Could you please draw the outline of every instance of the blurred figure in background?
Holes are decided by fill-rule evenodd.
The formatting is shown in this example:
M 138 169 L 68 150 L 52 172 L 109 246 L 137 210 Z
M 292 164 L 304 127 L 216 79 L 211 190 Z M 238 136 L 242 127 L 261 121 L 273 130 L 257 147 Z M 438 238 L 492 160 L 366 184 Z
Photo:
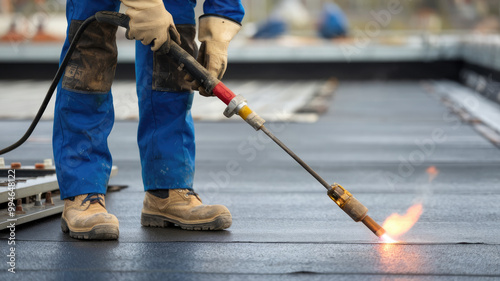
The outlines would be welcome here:
M 327 3 L 323 5 L 323 9 L 318 26 L 318 31 L 319 35 L 323 38 L 330 39 L 341 37 L 346 37 L 348 30 L 348 23 L 346 15 L 338 5 L 334 3 Z
M 300 29 L 308 26 L 311 21 L 309 14 L 309 12 L 300 0 L 281 0 L 275 7 L 270 15 L 265 21 L 258 24 L 257 32 L 252 36 L 257 39 L 265 39 L 276 38 L 288 33 L 290 29 Z

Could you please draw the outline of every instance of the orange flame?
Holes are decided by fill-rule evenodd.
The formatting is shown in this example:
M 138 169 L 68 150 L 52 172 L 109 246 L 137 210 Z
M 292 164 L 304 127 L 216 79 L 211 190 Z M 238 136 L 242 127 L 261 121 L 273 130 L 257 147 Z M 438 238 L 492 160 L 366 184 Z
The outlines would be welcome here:
M 437 176 L 439 174 L 439 170 L 434 166 L 429 166 L 426 170 L 427 175 L 428 173 L 429 179 L 429 183 L 433 181 Z
M 414 225 L 418 220 L 423 212 L 421 202 L 410 207 L 404 215 L 400 215 L 396 213 L 391 214 L 384 222 L 382 227 L 385 229 L 389 239 L 385 239 L 388 243 L 392 243 L 390 236 L 391 237 L 397 237 L 409 231 Z
M 426 170 L 427 173 L 430 174 L 435 175 L 433 174 L 438 174 L 439 172 L 439 170 L 434 166 L 429 166 Z

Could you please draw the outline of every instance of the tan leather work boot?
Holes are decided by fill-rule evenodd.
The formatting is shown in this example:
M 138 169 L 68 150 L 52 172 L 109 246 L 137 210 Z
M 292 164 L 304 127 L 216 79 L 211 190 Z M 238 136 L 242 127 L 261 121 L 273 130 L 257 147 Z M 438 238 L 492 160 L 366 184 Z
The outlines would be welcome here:
M 166 227 L 170 225 L 177 225 L 186 230 L 222 230 L 230 227 L 232 223 L 232 218 L 230 212 L 225 206 L 219 205 L 203 205 L 201 200 L 196 193 L 191 190 L 185 189 L 172 189 L 168 191 L 166 198 L 158 197 L 147 191 L 145 197 L 143 204 L 141 219 L 142 226 L 162 227 Z
M 105 200 L 103 194 L 85 194 L 83 195 L 75 196 L 73 200 L 69 199 L 64 199 L 65 203 L 61 221 L 61 225 L 62 231 L 66 233 L 68 232 L 71 237 L 79 239 L 102 240 L 111 240 L 118 239 L 119 235 L 119 223 L 117 218 L 113 215 L 108 213 L 105 207 Z

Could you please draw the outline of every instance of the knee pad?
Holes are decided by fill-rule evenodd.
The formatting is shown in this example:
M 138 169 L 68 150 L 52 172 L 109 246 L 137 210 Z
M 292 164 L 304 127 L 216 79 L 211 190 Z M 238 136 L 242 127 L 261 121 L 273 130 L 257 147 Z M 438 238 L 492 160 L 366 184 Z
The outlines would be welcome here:
M 117 26 L 103 23 L 93 22 L 86 29 L 82 35 L 76 47 L 66 68 L 62 83 L 62 87 L 67 90 L 86 93 L 106 93 L 110 91 L 116 68 L 117 60 L 116 32 Z M 68 33 L 68 38 L 71 42 L 83 21 L 73 20 L 70 25 Z
M 181 92 L 192 92 L 191 86 L 184 78 L 186 74 L 184 71 L 178 71 L 179 66 L 171 60 L 167 54 L 160 54 L 155 51 L 154 56 L 152 84 L 152 89 L 158 91 Z M 187 24 L 180 24 L 175 26 L 181 37 L 181 47 L 194 57 L 196 57 L 198 53 L 198 48 L 194 40 L 196 35 L 196 29 L 195 25 Z

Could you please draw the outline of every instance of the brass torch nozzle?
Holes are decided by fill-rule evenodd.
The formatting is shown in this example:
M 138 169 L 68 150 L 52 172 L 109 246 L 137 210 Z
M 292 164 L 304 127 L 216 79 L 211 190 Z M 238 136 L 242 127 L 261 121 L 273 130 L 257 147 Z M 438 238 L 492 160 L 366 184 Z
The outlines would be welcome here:
M 369 216 L 367 215 L 362 221 L 376 236 L 381 237 L 386 231 L 376 222 Z
M 330 198 L 345 212 L 356 222 L 362 221 L 376 236 L 381 237 L 386 231 L 370 217 L 367 215 L 368 209 L 362 204 L 348 191 L 339 184 L 335 184 L 330 187 L 327 193 Z

